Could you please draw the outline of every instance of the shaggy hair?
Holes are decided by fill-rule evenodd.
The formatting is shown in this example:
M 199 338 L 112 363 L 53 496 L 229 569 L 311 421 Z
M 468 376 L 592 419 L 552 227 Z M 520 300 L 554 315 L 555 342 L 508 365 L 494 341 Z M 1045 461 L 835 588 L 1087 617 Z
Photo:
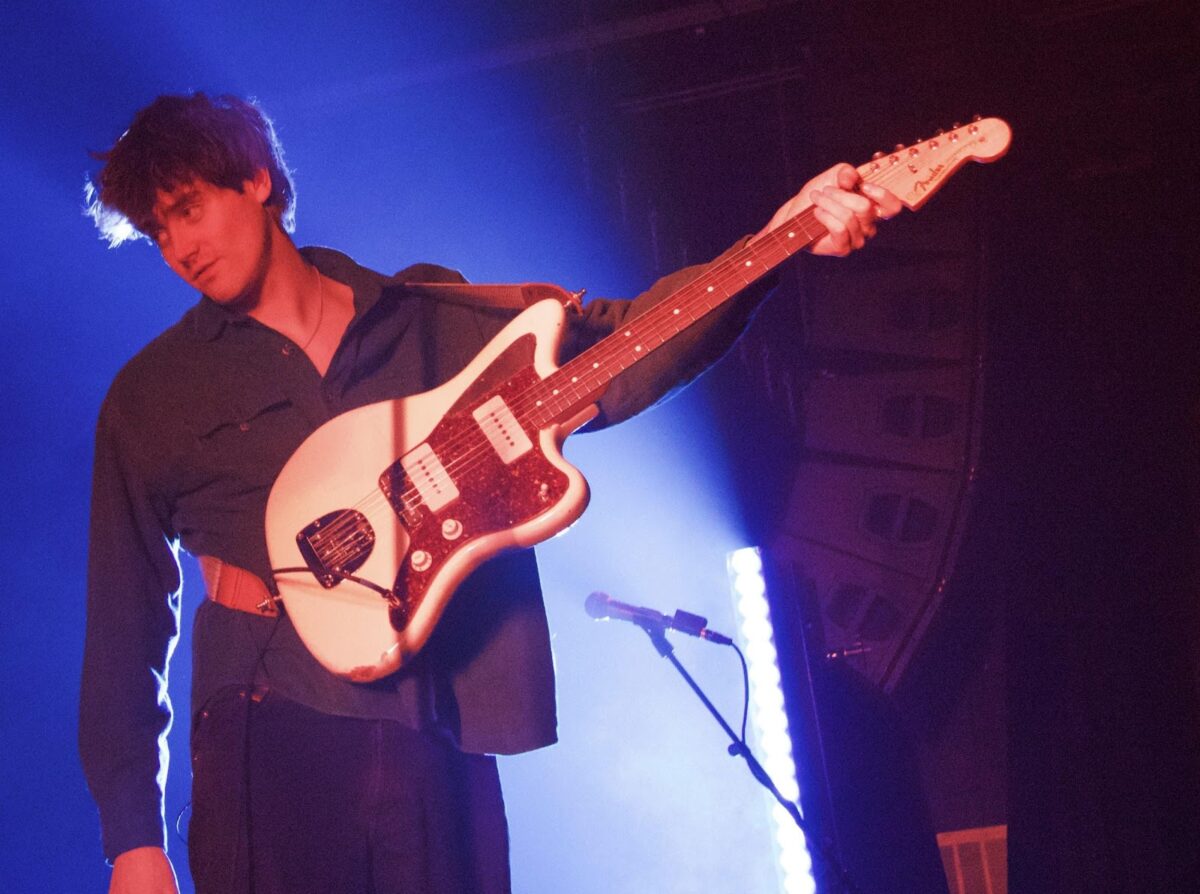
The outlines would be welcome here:
M 293 232 L 295 220 L 295 194 L 291 176 L 272 122 L 254 102 L 227 95 L 211 97 L 199 92 L 189 95 L 163 95 L 138 112 L 127 130 L 108 151 L 92 155 L 105 163 L 95 180 L 85 184 L 86 213 L 93 219 L 101 235 L 112 247 L 139 236 L 152 239 L 157 226 L 153 213 L 158 190 L 169 192 L 180 185 L 199 180 L 239 191 L 261 168 L 269 172 L 272 189 L 265 205 L 274 211 L 283 230 Z

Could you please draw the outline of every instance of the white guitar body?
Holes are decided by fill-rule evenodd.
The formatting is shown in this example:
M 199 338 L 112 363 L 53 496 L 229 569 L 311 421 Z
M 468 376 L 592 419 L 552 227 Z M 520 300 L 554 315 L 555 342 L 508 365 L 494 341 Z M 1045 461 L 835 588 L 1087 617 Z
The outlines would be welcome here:
M 553 373 L 565 323 L 565 310 L 553 299 L 532 305 L 503 329 L 467 367 L 443 386 L 416 396 L 372 404 L 335 417 L 312 434 L 283 467 L 270 493 L 266 513 L 267 546 L 273 569 L 313 568 L 312 548 L 305 555 L 299 534 L 319 519 L 337 514 L 306 538 L 324 545 L 335 559 L 366 554 L 361 564 L 334 561 L 333 581 L 308 571 L 275 574 L 281 599 L 301 639 L 322 665 L 337 675 L 360 682 L 377 679 L 398 669 L 425 644 L 457 586 L 483 561 L 503 550 L 531 546 L 565 529 L 585 510 L 589 492 L 582 474 L 561 456 L 564 437 L 596 414 L 592 404 L 567 421 L 542 427 L 528 445 L 511 446 L 512 431 L 495 432 L 496 413 L 478 419 L 474 414 L 508 383 L 518 369 L 542 379 Z M 380 485 L 380 473 L 409 456 L 408 496 L 389 499 Z M 391 600 L 375 589 L 342 576 L 342 571 L 394 594 Z M 500 455 L 484 429 L 490 424 L 506 455 Z
M 267 547 L 279 593 L 301 639 L 321 664 L 337 675 L 360 682 L 377 679 L 400 668 L 425 644 L 458 585 L 487 558 L 506 549 L 531 546 L 565 529 L 584 511 L 589 490 L 581 474 L 561 457 L 562 440 L 596 413 L 595 402 L 612 379 L 826 232 L 809 207 L 788 221 L 730 253 L 703 274 L 559 368 L 556 361 L 566 319 L 562 306 L 553 300 L 538 302 L 512 321 L 459 375 L 431 392 L 359 408 L 335 418 L 311 435 L 285 465 L 270 493 L 265 520 Z M 1006 153 L 1012 134 L 1006 122 L 990 117 L 873 159 L 857 169 L 863 180 L 887 187 L 910 209 L 919 208 L 956 171 L 970 161 L 989 162 Z

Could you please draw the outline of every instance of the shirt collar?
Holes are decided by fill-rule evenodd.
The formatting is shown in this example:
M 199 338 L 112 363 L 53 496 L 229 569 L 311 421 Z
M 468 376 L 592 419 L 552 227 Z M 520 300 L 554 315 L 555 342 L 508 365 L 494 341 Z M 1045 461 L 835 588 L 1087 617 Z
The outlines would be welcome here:
M 378 301 L 387 280 L 382 275 L 361 266 L 348 256 L 333 249 L 316 246 L 300 248 L 301 255 L 318 269 L 321 274 L 351 287 L 353 291 L 356 318 L 366 313 Z M 228 309 L 203 295 L 195 307 L 194 322 L 196 332 L 200 338 L 210 341 L 220 336 L 226 326 L 244 324 L 251 319 L 246 314 Z

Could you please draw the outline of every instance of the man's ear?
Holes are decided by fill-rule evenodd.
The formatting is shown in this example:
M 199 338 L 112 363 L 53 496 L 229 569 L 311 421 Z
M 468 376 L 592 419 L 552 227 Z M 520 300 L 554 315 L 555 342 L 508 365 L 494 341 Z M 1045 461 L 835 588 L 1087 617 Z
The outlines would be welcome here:
M 258 168 L 252 178 L 246 181 L 244 185 L 244 191 L 248 191 L 260 204 L 265 204 L 272 192 L 272 183 L 270 175 L 266 168 Z

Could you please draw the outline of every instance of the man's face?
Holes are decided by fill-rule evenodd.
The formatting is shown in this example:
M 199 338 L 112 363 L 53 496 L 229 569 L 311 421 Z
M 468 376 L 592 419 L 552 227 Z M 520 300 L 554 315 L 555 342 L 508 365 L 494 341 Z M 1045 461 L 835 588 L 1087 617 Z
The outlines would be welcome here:
M 198 180 L 178 186 L 169 192 L 158 191 L 154 212 L 157 228 L 152 234 L 166 262 L 177 275 L 218 303 L 230 305 L 240 302 L 253 304 L 266 272 L 272 216 L 263 204 L 270 192 L 270 182 L 264 171 L 259 176 L 245 182 L 241 192 Z

